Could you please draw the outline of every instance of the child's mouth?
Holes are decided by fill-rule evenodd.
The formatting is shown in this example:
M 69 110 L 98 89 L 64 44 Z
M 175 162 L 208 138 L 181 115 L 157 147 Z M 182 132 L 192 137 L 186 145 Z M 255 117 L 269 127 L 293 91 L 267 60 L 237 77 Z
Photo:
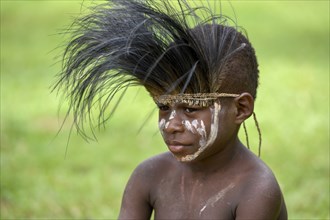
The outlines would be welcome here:
M 191 151 L 193 150 L 192 145 L 188 144 L 185 144 L 180 142 L 174 141 L 169 141 L 171 142 L 167 142 L 167 144 L 169 151 L 170 151 L 174 154 L 180 155 L 184 155 L 192 153 Z
M 182 153 L 186 150 L 184 149 L 188 146 L 178 145 L 168 145 L 169 150 L 173 153 Z

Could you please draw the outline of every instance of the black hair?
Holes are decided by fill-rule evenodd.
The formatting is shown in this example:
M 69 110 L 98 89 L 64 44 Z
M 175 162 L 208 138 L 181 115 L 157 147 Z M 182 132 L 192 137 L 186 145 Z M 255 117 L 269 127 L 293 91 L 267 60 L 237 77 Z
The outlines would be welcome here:
M 72 37 L 66 47 L 63 58 L 63 69 L 55 86 L 58 90 L 63 90 L 70 103 L 69 113 L 73 112 L 75 125 L 76 123 L 79 132 L 84 133 L 82 124 L 90 115 L 91 110 L 97 105 L 99 112 L 99 123 L 101 124 L 108 118 L 104 116 L 105 111 L 118 92 L 122 92 L 119 102 L 130 86 L 143 85 L 152 96 L 167 94 L 190 93 L 209 93 L 220 92 L 237 93 L 248 92 L 255 97 L 258 84 L 258 66 L 254 50 L 245 36 L 239 31 L 239 27 L 229 18 L 221 14 L 216 14 L 208 4 L 200 6 L 195 5 L 194 1 L 180 0 L 109 0 L 107 3 L 94 7 L 90 14 L 76 20 L 69 31 Z

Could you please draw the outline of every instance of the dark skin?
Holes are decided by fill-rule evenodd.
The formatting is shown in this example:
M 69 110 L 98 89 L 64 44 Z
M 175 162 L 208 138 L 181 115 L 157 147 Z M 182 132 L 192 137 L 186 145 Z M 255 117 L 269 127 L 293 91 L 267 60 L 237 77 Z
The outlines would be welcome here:
M 160 108 L 160 119 L 169 118 L 174 109 L 176 114 L 163 131 L 163 136 L 171 152 L 161 154 L 145 161 L 136 168 L 127 184 L 123 198 L 119 219 L 149 219 L 153 210 L 155 219 L 287 219 L 286 206 L 279 186 L 271 170 L 257 157 L 246 148 L 238 139 L 237 134 L 241 123 L 253 114 L 254 101 L 252 96 L 248 93 L 244 93 L 236 98 L 225 98 L 220 100 L 222 108 L 219 115 L 219 127 L 215 141 L 202 152 L 194 160 L 182 163 L 179 159 L 198 150 L 199 137 L 184 127 L 182 121 L 184 120 L 203 119 L 207 133 L 210 132 L 211 122 L 211 112 L 209 108 L 192 107 L 181 104 L 177 104 Z M 181 145 L 177 147 L 169 147 L 173 145 Z

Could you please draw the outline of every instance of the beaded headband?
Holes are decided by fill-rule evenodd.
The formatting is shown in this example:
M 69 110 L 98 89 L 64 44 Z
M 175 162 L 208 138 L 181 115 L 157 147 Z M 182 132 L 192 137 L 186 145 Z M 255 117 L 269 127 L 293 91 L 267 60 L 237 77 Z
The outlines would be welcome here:
M 165 105 L 178 103 L 182 103 L 187 104 L 191 106 L 196 106 L 207 107 L 213 104 L 215 100 L 221 97 L 232 97 L 234 98 L 239 96 L 239 94 L 221 93 L 196 93 L 192 94 L 188 93 L 187 94 L 167 95 L 156 96 L 154 97 L 153 98 L 156 103 L 160 103 Z

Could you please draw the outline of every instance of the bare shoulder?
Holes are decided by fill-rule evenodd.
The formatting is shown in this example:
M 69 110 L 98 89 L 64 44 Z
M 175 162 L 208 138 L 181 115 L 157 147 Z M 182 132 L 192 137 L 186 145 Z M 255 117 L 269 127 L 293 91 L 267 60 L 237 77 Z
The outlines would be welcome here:
M 147 180 L 151 180 L 152 182 L 157 181 L 157 179 L 166 173 L 166 170 L 170 169 L 170 167 L 174 166 L 174 160 L 173 156 L 169 153 L 164 153 L 157 155 L 145 160 L 136 167 L 132 175 L 133 178 L 135 178 Z
M 260 159 L 252 154 L 247 155 L 244 181 L 244 185 L 242 188 L 240 198 L 237 206 L 236 213 L 236 219 L 287 219 L 287 214 L 285 204 L 281 190 L 275 176 L 269 167 Z
M 165 175 L 166 171 L 170 167 L 173 162 L 173 157 L 168 153 L 164 153 L 152 157 L 144 161 L 137 166 L 133 172 L 130 178 L 129 183 L 131 183 L 136 186 L 140 184 L 142 188 L 147 188 L 147 189 L 143 191 L 150 191 L 155 184 L 158 180 L 160 178 L 164 175 Z
M 172 162 L 170 155 L 166 153 L 164 153 L 151 158 L 144 161 L 136 167 L 129 180 L 127 184 L 123 195 L 119 219 L 128 219 L 132 218 L 143 219 L 149 219 L 152 212 L 152 205 L 150 200 L 150 196 L 153 189 L 156 185 L 164 171 Z
M 144 191 L 149 193 L 155 187 L 157 187 L 157 183 L 166 176 L 168 172 L 167 171 L 171 170 L 171 167 L 174 166 L 175 161 L 173 157 L 170 153 L 164 153 L 157 155 L 145 160 L 136 167 L 131 176 L 129 180 L 128 185 L 131 184 L 135 186 L 137 186 L 142 185 L 139 187 L 144 188 L 143 192 Z

